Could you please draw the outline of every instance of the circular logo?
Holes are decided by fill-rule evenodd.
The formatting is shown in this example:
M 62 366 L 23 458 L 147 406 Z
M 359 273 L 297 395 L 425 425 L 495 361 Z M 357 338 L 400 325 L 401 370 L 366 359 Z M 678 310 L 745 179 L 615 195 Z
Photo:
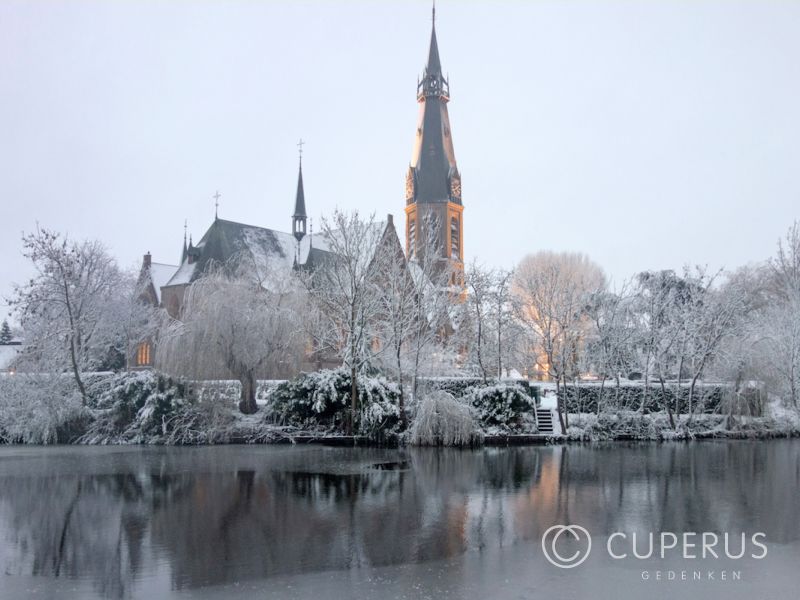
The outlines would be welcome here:
M 584 527 L 577 525 L 554 525 L 546 530 L 542 537 L 542 548 L 546 559 L 552 564 L 557 567 L 566 569 L 575 567 L 583 563 L 589 555 L 591 548 L 591 537 L 589 533 Z M 564 546 L 569 537 L 561 539 L 566 532 L 574 539 L 578 548 L 571 556 L 563 556 L 558 549 L 560 544 Z

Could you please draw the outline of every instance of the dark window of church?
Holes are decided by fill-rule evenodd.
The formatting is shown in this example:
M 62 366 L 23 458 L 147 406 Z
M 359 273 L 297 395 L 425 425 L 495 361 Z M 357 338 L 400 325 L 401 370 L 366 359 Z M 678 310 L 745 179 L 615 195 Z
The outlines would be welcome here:
M 151 359 L 151 344 L 145 342 L 138 345 L 136 355 L 136 366 L 149 366 L 152 364 Z
M 415 220 L 410 218 L 408 226 L 408 249 L 409 257 L 414 257 L 416 253 L 416 241 Z

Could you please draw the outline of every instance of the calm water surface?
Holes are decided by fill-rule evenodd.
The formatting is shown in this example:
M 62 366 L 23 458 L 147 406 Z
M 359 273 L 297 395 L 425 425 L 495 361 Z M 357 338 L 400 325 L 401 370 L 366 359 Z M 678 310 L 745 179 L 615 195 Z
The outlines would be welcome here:
M 800 441 L 792 441 L 540 447 L 467 451 L 238 446 L 190 448 L 94 447 L 0 447 L 0 597 L 205 598 L 251 597 L 306 598 L 642 598 L 793 598 L 800 583 Z M 682 557 L 612 560 L 604 548 L 607 536 L 614 532 L 764 532 L 769 551 L 766 558 L 688 560 Z M 591 532 L 594 546 L 587 562 L 574 569 L 557 569 L 544 559 L 540 536 L 552 524 L 579 523 Z M 714 580 L 680 581 L 681 570 L 715 572 Z M 720 581 L 721 571 L 740 573 L 740 579 Z

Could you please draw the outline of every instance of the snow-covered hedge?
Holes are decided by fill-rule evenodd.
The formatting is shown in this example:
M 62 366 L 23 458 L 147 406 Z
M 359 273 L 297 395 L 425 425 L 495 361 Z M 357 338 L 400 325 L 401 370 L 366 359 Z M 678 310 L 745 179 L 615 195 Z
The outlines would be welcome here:
M 340 368 L 333 370 L 323 370 L 301 375 L 292 380 L 280 384 L 271 395 L 267 408 L 280 423 L 339 433 L 345 431 L 347 410 L 350 406 L 351 379 L 348 369 Z M 359 409 L 355 417 L 354 433 L 376 439 L 391 437 L 400 432 L 399 388 L 382 377 L 358 376 Z
M 418 379 L 418 386 L 423 395 L 435 391 L 443 391 L 451 394 L 456 398 L 460 398 L 465 396 L 474 388 L 478 388 L 500 384 L 508 386 L 517 386 L 525 393 L 535 399 L 540 393 L 540 389 L 526 380 L 522 379 L 491 379 L 486 384 L 483 379 L 479 377 L 426 377 Z
M 535 400 L 525 392 L 521 386 L 513 384 L 498 383 L 488 386 L 477 386 L 469 388 L 462 398 L 473 407 L 481 424 L 488 428 L 505 432 L 518 432 L 531 429 L 533 421 L 532 417 L 535 406 Z M 530 422 L 526 421 L 526 417 L 531 417 Z
M 677 425 L 675 429 L 670 425 L 667 414 L 643 414 L 638 411 L 619 411 L 615 412 L 605 412 L 599 415 L 581 415 L 580 419 L 572 418 L 567 434 L 567 439 L 589 441 L 638 440 L 660 441 L 693 439 L 697 437 L 706 437 L 715 432 L 723 433 L 724 417 L 720 415 L 696 415 L 690 422 L 685 415 L 677 420 Z
M 596 383 L 582 384 L 578 386 L 569 386 L 560 390 L 560 399 L 565 402 L 566 410 L 571 413 L 597 413 L 602 389 L 602 412 L 622 410 L 638 411 L 646 397 L 644 412 L 653 413 L 665 411 L 664 395 L 661 388 L 657 383 L 646 388 L 643 384 L 626 384 L 618 387 L 614 384 L 607 382 L 605 386 Z M 717 413 L 727 388 L 718 384 L 699 384 L 695 387 L 692 403 L 692 413 Z M 667 384 L 666 389 L 666 400 L 673 412 L 688 413 L 689 384 L 683 384 L 680 389 L 679 410 L 676 410 L 676 390 L 674 384 Z

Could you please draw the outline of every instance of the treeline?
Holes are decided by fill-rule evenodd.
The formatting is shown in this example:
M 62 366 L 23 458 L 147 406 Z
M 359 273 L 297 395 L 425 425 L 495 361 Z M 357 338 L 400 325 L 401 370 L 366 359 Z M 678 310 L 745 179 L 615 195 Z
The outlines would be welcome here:
M 490 269 L 474 261 L 462 272 L 453 270 L 431 235 L 418 241 L 415 255 L 408 257 L 380 223 L 353 213 L 336 212 L 322 227 L 332 258 L 311 272 L 258 263 L 246 254 L 210 268 L 188 288 L 180 321 L 144 301 L 136 274 L 123 271 L 99 242 L 77 242 L 43 229 L 23 237 L 23 250 L 36 269 L 35 277 L 16 288 L 11 303 L 26 343 L 18 368 L 40 376 L 64 373 L 73 382 L 76 400 L 87 405 L 86 372 L 121 369 L 141 341 L 153 342 L 158 369 L 177 379 L 235 378 L 241 382 L 240 408 L 243 413 L 256 413 L 256 380 L 288 377 L 307 365 L 340 362 L 349 373 L 350 405 L 343 408 L 346 428 L 351 431 L 360 407 L 359 377 L 380 372 L 397 385 L 398 423 L 406 428 L 410 401 L 419 396 L 419 382 L 428 377 L 474 377 L 486 383 L 512 375 L 555 381 L 559 390 L 569 390 L 588 377 L 611 389 L 634 377 L 643 381 L 651 411 L 653 399 L 671 397 L 667 389 L 688 389 L 680 402 L 660 401 L 673 428 L 680 412 L 691 416 L 698 409 L 698 385 L 709 378 L 727 382 L 731 391 L 724 409 L 732 415 L 749 402 L 746 391 L 756 385 L 796 408 L 800 391 L 800 227 L 795 222 L 770 260 L 731 272 L 710 272 L 702 268 L 640 273 L 616 289 L 611 289 L 601 268 L 584 255 L 543 251 L 527 256 L 512 270 Z M 557 408 L 565 431 L 570 423 L 561 392 Z M 56 377 L 53 390 L 63 395 L 63 377 Z

